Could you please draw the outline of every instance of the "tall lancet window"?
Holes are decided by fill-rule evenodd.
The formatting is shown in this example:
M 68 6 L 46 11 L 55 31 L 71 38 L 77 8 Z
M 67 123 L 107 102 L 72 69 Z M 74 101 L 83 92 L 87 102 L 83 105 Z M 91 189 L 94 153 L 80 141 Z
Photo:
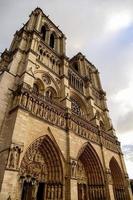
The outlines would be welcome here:
M 53 33 L 52 33 L 50 37 L 50 47 L 53 48 L 55 47 L 55 37 Z
M 44 26 L 42 26 L 41 30 L 41 34 L 44 41 L 45 41 L 46 37 L 46 27 Z
M 39 95 L 39 87 L 35 82 L 33 85 L 33 93 L 37 95 Z

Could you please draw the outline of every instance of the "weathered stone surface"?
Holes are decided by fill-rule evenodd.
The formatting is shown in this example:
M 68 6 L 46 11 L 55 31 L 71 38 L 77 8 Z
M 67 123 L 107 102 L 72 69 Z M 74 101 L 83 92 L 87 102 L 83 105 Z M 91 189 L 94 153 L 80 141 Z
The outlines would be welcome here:
M 0 95 L 0 200 L 28 200 L 35 199 L 40 200 L 44 199 L 49 200 L 94 200 L 98 199 L 103 200 L 112 200 L 116 199 L 125 200 L 131 200 L 132 198 L 126 170 L 120 146 L 116 136 L 110 119 L 106 102 L 106 95 L 102 88 L 98 71 L 80 52 L 71 59 L 66 58 L 65 45 L 65 36 L 42 11 L 39 7 L 31 13 L 29 20 L 22 29 L 16 32 L 13 41 L 9 50 L 5 50 L 1 56 L 0 65 L 0 86 L 1 90 Z

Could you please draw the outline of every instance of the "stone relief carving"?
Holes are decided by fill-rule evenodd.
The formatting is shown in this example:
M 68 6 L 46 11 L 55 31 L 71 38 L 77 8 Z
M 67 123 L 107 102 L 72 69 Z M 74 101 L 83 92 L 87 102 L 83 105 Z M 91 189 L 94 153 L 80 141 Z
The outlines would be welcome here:
M 39 151 L 32 150 L 32 154 L 27 155 L 27 156 L 24 161 L 21 167 L 21 171 L 20 172 L 21 176 L 24 175 L 22 176 L 27 176 L 27 173 L 32 179 L 32 175 L 36 180 L 41 180 L 41 181 L 45 180 L 46 176 L 46 165 L 44 159 L 42 155 Z
M 57 78 L 56 79 L 57 84 L 61 84 L 61 80 Z
M 99 144 L 102 143 L 104 147 L 112 150 L 116 152 L 121 152 L 119 145 L 117 142 L 115 137 L 113 137 L 105 131 L 104 130 L 100 130 L 100 136 L 99 133 L 99 129 L 90 122 L 84 119 L 85 118 L 80 118 L 72 113 L 69 117 L 66 118 L 66 114 L 67 114 L 63 106 L 59 105 L 59 106 L 52 104 L 51 105 L 45 101 L 44 100 L 41 96 L 34 96 L 28 88 L 24 88 L 20 88 L 21 90 L 17 96 L 15 101 L 17 102 L 17 105 L 19 105 L 33 114 L 46 120 L 52 123 L 53 124 L 58 126 L 64 129 L 66 129 L 66 124 L 69 124 L 69 130 L 73 131 L 73 132 L 82 137 L 86 138 L 86 139 Z M 49 91 L 48 96 L 49 94 L 49 99 L 51 98 L 51 94 Z
M 87 177 L 83 163 L 79 160 L 77 164 L 77 177 L 79 181 L 83 180 L 81 181 L 86 182 L 87 178 Z
M 10 150 L 8 160 L 7 167 L 8 169 L 12 169 L 17 170 L 19 166 L 20 155 L 23 149 L 23 146 L 22 145 L 12 144 L 10 148 Z
M 76 173 L 77 161 L 75 160 L 71 160 L 71 177 L 76 178 Z
M 49 75 L 47 74 L 43 74 L 42 76 L 42 80 L 48 85 L 52 84 L 51 83 L 51 79 Z
M 113 182 L 111 174 L 111 170 L 110 169 L 106 169 L 107 179 L 108 184 L 112 185 L 113 183 Z

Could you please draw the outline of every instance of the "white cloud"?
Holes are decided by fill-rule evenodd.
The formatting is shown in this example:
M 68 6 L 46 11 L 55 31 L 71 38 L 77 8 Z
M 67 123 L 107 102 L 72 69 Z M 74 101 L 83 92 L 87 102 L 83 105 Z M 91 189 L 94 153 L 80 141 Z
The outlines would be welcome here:
M 133 101 L 132 103 L 133 97 L 133 80 L 129 82 L 129 86 L 128 87 L 121 90 L 119 90 L 117 94 L 114 94 L 113 98 L 114 104 L 115 102 L 118 106 L 119 103 L 119 109 L 122 110 L 123 114 L 123 115 L 130 111 L 131 110 L 133 110 Z
M 122 11 L 118 13 L 114 13 L 112 14 L 108 17 L 106 27 L 108 32 L 109 31 L 114 32 L 121 31 L 121 29 L 127 28 L 132 22 L 132 16 L 130 12 L 131 11 L 127 12 L 129 11 Z
M 123 146 L 126 145 L 132 145 L 133 143 L 132 131 L 125 131 L 125 133 L 123 134 L 119 133 L 119 135 L 117 132 L 117 135 L 120 141 Z

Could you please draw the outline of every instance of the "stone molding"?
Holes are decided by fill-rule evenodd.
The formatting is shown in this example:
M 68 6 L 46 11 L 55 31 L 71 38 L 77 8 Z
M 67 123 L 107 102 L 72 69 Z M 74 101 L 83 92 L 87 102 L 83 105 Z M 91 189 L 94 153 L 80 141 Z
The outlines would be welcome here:
M 32 88 L 29 85 L 25 84 L 23 86 L 21 85 L 15 93 L 14 91 L 14 99 L 12 107 L 10 111 L 10 112 L 14 110 L 18 106 L 32 114 L 54 125 L 55 126 L 57 126 L 62 129 L 71 131 L 78 135 L 79 136 L 84 138 L 88 140 L 102 145 L 106 148 L 112 151 L 119 153 L 121 152 L 120 147 L 120 143 L 118 142 L 116 137 L 112 134 L 110 134 L 96 126 L 86 119 L 71 112 L 72 113 L 67 113 L 67 109 L 57 102 L 49 102 L 41 95 L 37 96 L 32 92 Z

